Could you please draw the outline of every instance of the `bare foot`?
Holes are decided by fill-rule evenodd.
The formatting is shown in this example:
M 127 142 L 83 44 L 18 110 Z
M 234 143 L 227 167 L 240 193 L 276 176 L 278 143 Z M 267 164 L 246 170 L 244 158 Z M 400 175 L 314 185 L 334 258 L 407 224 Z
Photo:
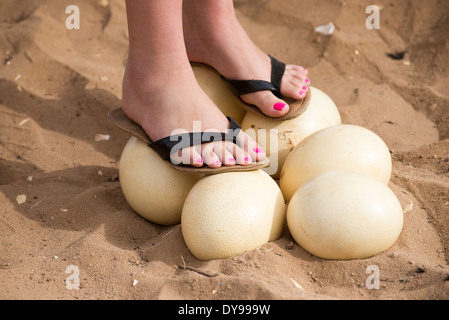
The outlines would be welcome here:
M 193 71 L 188 63 L 178 65 L 168 62 L 176 57 L 156 57 L 151 65 L 147 64 L 144 66 L 135 64 L 131 59 L 128 63 L 123 81 L 123 110 L 130 119 L 141 125 L 151 139 L 155 141 L 173 134 L 178 130 L 194 131 L 194 122 L 201 122 L 201 131 L 214 131 L 225 132 L 229 127 L 229 121 L 203 91 L 196 81 Z M 245 165 L 265 159 L 265 153 L 261 150 L 253 139 L 241 131 L 237 138 L 239 146 L 229 142 L 219 142 L 205 143 L 201 145 L 182 149 L 179 153 L 172 155 L 172 161 L 199 167 L 206 165 L 213 168 L 225 165 L 231 166 L 236 164 Z
M 201 62 L 211 65 L 223 76 L 228 79 L 239 80 L 260 80 L 271 81 L 271 59 L 253 43 L 240 24 L 235 15 L 232 1 L 206 1 L 184 0 L 183 13 L 185 43 L 190 61 Z M 297 99 L 303 99 L 309 89 L 310 82 L 307 69 L 296 65 L 287 65 L 281 84 L 281 95 Z M 256 106 L 265 114 L 272 117 L 279 117 L 285 115 L 290 108 L 284 100 L 278 98 L 270 91 L 261 91 L 240 96 L 246 102 Z

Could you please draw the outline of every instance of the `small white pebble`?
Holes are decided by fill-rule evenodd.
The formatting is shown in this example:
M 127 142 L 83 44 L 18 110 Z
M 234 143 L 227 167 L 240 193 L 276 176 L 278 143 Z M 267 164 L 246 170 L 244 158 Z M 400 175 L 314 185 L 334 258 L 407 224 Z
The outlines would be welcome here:
M 26 195 L 21 194 L 23 195 L 18 195 L 16 198 L 17 203 L 20 205 L 25 202 L 27 198 Z
M 95 141 L 108 141 L 110 139 L 110 135 L 104 134 L 97 134 L 95 137 Z
M 412 210 L 413 208 L 413 203 L 410 199 L 409 202 L 407 205 L 406 204 L 403 210 L 403 213 L 406 213 Z
M 23 120 L 19 123 L 19 126 L 22 126 L 30 120 L 30 118 L 27 118 Z

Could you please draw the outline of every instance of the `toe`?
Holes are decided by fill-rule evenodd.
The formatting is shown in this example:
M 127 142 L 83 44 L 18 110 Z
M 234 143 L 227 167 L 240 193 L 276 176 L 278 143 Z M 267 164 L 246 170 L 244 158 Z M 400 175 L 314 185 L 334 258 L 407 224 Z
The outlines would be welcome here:
M 298 80 L 304 81 L 307 77 L 309 73 L 308 69 L 305 68 L 301 66 L 295 65 L 287 65 L 286 68 L 285 73 L 290 75 L 294 77 L 300 79 Z
M 252 159 L 256 159 L 256 161 L 261 161 L 265 159 L 266 157 L 266 155 L 264 151 L 256 144 L 250 147 L 248 152 Z
M 235 144 L 231 143 L 226 143 L 226 147 L 228 151 L 232 154 L 236 162 L 236 164 L 243 165 L 248 165 L 252 163 L 252 159 L 251 159 L 250 155 L 241 148 Z
M 232 166 L 236 164 L 236 161 L 234 157 L 231 152 L 227 149 L 225 142 L 213 142 L 214 146 L 213 150 L 214 152 L 217 156 L 222 165 L 228 166 Z
M 236 160 L 231 152 L 226 149 L 222 154 L 223 156 L 221 160 L 222 164 L 226 166 L 232 166 L 236 165 Z
M 283 93 L 285 95 L 295 99 L 303 99 L 309 88 L 308 87 L 305 82 L 298 79 L 290 75 L 286 75 L 281 85 L 281 90 Z
M 237 139 L 238 145 L 242 148 L 252 161 L 252 162 L 256 162 L 264 160 L 266 158 L 266 154 L 263 149 L 259 146 L 255 140 L 245 133 L 241 131 L 237 137 Z
M 289 85 L 295 86 L 297 90 L 296 91 L 291 91 L 291 97 L 298 99 L 299 96 L 304 97 L 310 85 L 310 80 L 308 77 L 308 70 L 300 66 L 293 65 L 289 65 L 286 69 L 283 80 L 281 86 L 281 90 L 284 94 L 288 95 L 287 91 L 290 90 L 283 87 L 289 87 Z M 301 93 L 299 92 L 304 91 Z
M 179 164 L 190 165 L 196 167 L 202 167 L 204 163 L 204 161 L 198 149 L 194 147 L 190 147 L 188 148 L 184 148 L 177 153 L 171 155 L 171 157 L 172 163 Z
M 281 99 L 277 98 L 271 91 L 262 91 L 243 95 L 241 96 L 242 100 L 251 105 L 257 106 L 262 112 L 268 116 L 273 117 L 280 117 L 288 113 L 289 107 L 287 103 Z
M 208 143 L 203 146 L 202 155 L 202 157 L 207 166 L 211 167 L 212 168 L 216 168 L 221 167 L 222 164 L 219 157 L 218 156 L 214 151 L 213 147 L 214 147 L 213 143 Z
M 199 148 L 192 147 L 191 148 L 187 148 L 186 154 L 188 154 L 188 156 L 186 156 L 186 160 L 187 158 L 189 162 L 183 164 L 190 164 L 195 167 L 201 167 L 204 165 L 204 161 L 201 154 L 201 150 L 197 149 Z

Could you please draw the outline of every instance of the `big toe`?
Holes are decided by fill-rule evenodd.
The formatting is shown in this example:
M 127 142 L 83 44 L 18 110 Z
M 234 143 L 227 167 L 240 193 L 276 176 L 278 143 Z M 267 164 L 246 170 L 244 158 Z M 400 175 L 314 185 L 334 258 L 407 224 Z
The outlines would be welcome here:
M 289 109 L 288 104 L 283 100 L 276 97 L 272 92 L 268 91 L 262 91 L 258 92 L 247 94 L 241 96 L 242 100 L 251 105 L 258 107 L 261 111 L 263 113 L 268 116 L 273 117 L 279 117 L 283 116 L 288 113 Z

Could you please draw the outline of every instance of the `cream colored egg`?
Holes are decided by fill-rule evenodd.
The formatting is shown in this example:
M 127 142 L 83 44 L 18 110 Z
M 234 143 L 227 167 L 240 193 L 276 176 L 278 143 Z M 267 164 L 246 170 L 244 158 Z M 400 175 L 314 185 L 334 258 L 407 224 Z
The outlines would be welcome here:
M 275 179 L 279 179 L 282 167 L 288 155 L 294 147 L 311 134 L 328 127 L 341 124 L 341 119 L 340 114 L 335 104 L 330 97 L 320 90 L 310 86 L 312 96 L 309 106 L 303 114 L 294 119 L 284 121 L 274 120 L 257 115 L 251 112 L 247 112 L 242 122 L 242 129 L 249 135 L 258 142 L 261 147 L 266 153 L 270 161 L 270 166 L 264 170 Z
M 132 137 L 126 145 L 122 153 L 119 168 L 120 185 L 126 200 L 135 212 L 152 222 L 163 225 L 170 225 L 180 223 L 183 204 L 186 197 L 192 187 L 203 175 L 186 173 L 172 168 L 168 165 L 145 143 L 139 139 Z
M 280 180 L 280 186 L 285 198 L 288 203 L 297 189 L 306 182 L 315 176 L 326 171 L 337 170 L 347 170 L 369 174 L 387 185 L 391 177 L 392 163 L 390 152 L 384 141 L 377 135 L 373 132 L 363 127 L 352 125 L 339 125 L 323 129 L 311 135 L 299 143 L 288 156 L 281 171 Z
M 219 108 L 225 116 L 230 116 L 240 124 L 246 112 L 242 105 L 242 100 L 232 92 L 229 86 L 216 71 L 207 66 L 193 63 L 192 68 L 198 83 L 203 90 Z
M 288 206 L 287 217 L 288 227 L 295 241 L 303 248 L 317 257 L 328 259 L 360 259 L 369 257 L 382 252 L 391 247 L 397 240 L 401 232 L 403 224 L 403 212 L 399 201 L 391 189 L 383 183 L 369 175 L 347 171 L 329 171 L 315 177 L 297 190 Z
M 267 174 L 261 170 L 245 172 L 234 172 L 208 176 L 197 182 L 186 198 L 182 213 L 182 232 L 186 245 L 194 256 L 202 260 L 222 259 L 250 251 L 262 245 L 279 238 L 284 230 L 285 222 L 286 206 L 281 192 L 275 181 Z

